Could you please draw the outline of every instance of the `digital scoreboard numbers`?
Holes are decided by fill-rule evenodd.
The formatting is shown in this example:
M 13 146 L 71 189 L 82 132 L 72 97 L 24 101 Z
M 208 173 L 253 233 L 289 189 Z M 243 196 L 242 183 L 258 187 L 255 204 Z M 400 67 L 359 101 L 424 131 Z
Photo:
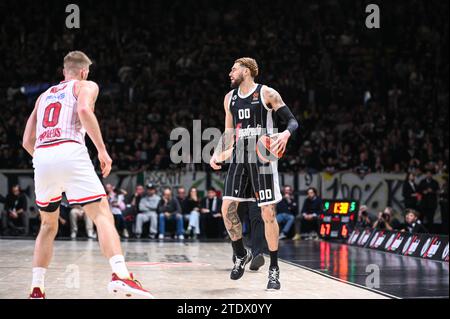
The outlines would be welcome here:
M 328 200 L 324 201 L 324 213 L 340 215 L 348 215 L 352 213 L 352 212 L 356 212 L 358 207 L 357 208 L 358 204 L 356 201 L 343 201 Z
M 326 239 L 347 239 L 356 220 L 359 207 L 359 203 L 354 200 L 323 200 L 323 211 L 320 217 L 320 230 L 319 228 L 320 237 Z

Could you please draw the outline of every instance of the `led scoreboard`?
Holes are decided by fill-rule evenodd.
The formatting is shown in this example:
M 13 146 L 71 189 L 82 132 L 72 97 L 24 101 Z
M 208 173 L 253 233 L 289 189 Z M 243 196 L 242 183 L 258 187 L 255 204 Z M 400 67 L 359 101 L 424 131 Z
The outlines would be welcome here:
M 323 200 L 323 212 L 319 215 L 320 229 L 320 237 L 326 239 L 347 239 L 356 221 L 359 207 L 359 203 L 354 200 Z

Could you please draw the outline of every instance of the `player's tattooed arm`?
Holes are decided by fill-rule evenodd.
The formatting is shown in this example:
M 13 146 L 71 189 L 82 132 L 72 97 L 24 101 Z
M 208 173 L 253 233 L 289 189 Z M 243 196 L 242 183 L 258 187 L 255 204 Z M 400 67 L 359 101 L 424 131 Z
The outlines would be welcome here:
M 241 223 L 237 212 L 238 204 L 237 202 L 231 202 L 228 207 L 224 220 L 226 228 L 232 241 L 236 241 L 242 237 L 242 225 Z
M 264 87 L 264 92 L 263 97 L 266 104 L 266 105 L 270 105 L 272 109 L 276 111 L 281 107 L 285 105 L 285 104 L 280 94 L 274 89 L 270 87 Z
M 37 115 L 37 111 L 38 105 L 41 97 L 40 95 L 35 104 L 35 107 L 33 111 L 27 121 L 23 136 L 22 145 L 27 152 L 32 156 L 33 156 L 34 152 L 34 148 L 36 140 L 36 135 Z
M 299 125 L 297 121 L 292 113 L 289 108 L 284 102 L 281 96 L 277 91 L 272 88 L 264 86 L 263 94 L 263 98 L 266 104 L 271 106 L 278 116 L 283 122 L 287 123 L 286 130 L 279 134 L 277 140 L 272 144 L 271 148 L 276 152 L 284 152 L 286 148 L 287 142 L 290 137 L 297 129 Z
M 231 155 L 233 150 L 234 140 L 234 133 L 233 120 L 232 115 L 229 109 L 229 103 L 231 96 L 231 92 L 226 95 L 224 100 L 225 118 L 225 129 L 216 147 L 213 155 L 210 161 L 210 165 L 211 165 L 213 169 L 220 169 L 221 166 L 218 163 L 226 161 Z

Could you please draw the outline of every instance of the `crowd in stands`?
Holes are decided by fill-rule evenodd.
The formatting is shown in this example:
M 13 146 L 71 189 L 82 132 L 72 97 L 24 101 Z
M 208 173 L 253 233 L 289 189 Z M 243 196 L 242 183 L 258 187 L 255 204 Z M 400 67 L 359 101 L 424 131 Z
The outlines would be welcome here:
M 181 240 L 188 238 L 224 238 L 228 236 L 223 223 L 221 211 L 222 201 L 214 188 L 209 188 L 203 198 L 199 195 L 197 190 L 194 186 L 188 191 L 182 187 L 177 187 L 174 195 L 171 188 L 158 189 L 157 185 L 149 184 L 136 186 L 134 194 L 128 194 L 124 189 L 116 189 L 112 184 L 106 184 L 105 189 L 117 230 L 122 238 L 146 238 L 162 240 L 166 238 L 173 238 Z M 18 185 L 14 185 L 7 197 L 0 196 L 0 202 L 4 207 L 1 213 L 1 220 L 0 235 L 9 236 L 16 236 L 36 235 L 39 224 L 39 216 L 30 212 L 30 208 L 25 195 Z M 71 205 L 63 198 L 60 208 L 59 229 L 59 236 L 75 239 L 79 236 L 95 239 L 95 227 L 84 211 L 82 205 Z
M 110 184 L 106 184 L 105 189 L 117 230 L 122 238 L 149 239 L 163 240 L 169 238 L 180 240 L 188 239 L 223 239 L 228 238 L 224 225 L 221 212 L 222 200 L 219 192 L 211 186 L 202 197 L 197 188 L 192 187 L 188 190 L 183 187 L 161 189 L 154 184 L 137 185 L 133 194 L 128 194 L 125 190 L 117 188 Z M 413 233 L 425 233 L 430 232 L 448 234 L 448 180 L 440 186 L 429 171 L 427 176 L 417 185 L 414 174 L 407 174 L 403 187 L 403 195 L 404 211 L 395 213 L 393 207 L 386 207 L 381 211 L 372 211 L 361 202 L 354 227 L 405 231 Z M 323 212 L 322 198 L 316 189 L 312 187 L 308 188 L 300 209 L 292 186 L 286 184 L 282 189 L 282 200 L 276 205 L 277 218 L 280 228 L 279 240 L 318 239 L 319 217 Z M 0 235 L 8 236 L 21 235 L 36 235 L 39 227 L 39 217 L 33 205 L 29 205 L 25 195 L 18 185 L 13 185 L 6 196 L 0 196 L 0 203 L 5 207 L 1 211 Z M 79 237 L 96 238 L 94 225 L 80 205 L 70 205 L 63 199 L 60 209 L 59 236 L 75 239 Z M 244 235 L 251 233 L 251 225 L 245 215 L 242 219 Z M 439 206 L 442 223 L 437 226 L 434 216 Z M 243 209 L 249 211 L 250 207 Z
M 361 174 L 372 172 L 418 172 L 431 169 L 438 174 L 448 169 L 448 103 L 448 68 L 448 2 L 435 0 L 385 1 L 380 4 L 382 24 L 380 29 L 366 29 L 365 1 L 254 1 L 220 0 L 211 5 L 209 1 L 112 1 L 80 4 L 81 24 L 80 29 L 66 29 L 64 3 L 40 2 L 21 3 L 8 0 L 0 3 L 0 108 L 0 169 L 31 168 L 31 159 L 21 147 L 21 139 L 26 120 L 38 95 L 49 86 L 62 80 L 61 60 L 67 52 L 76 49 L 85 51 L 95 61 L 89 76 L 100 85 L 101 92 L 95 108 L 115 169 L 130 171 L 186 168 L 172 163 L 169 156 L 172 143 L 169 138 L 171 130 L 176 127 L 192 128 L 192 120 L 201 119 L 203 128 L 216 127 L 222 129 L 224 124 L 223 97 L 229 90 L 229 70 L 235 59 L 242 56 L 253 56 L 260 64 L 260 75 L 256 80 L 277 89 L 300 122 L 298 133 L 289 143 L 286 155 L 280 162 L 280 171 L 354 171 Z M 206 164 L 195 165 L 194 169 L 209 170 Z

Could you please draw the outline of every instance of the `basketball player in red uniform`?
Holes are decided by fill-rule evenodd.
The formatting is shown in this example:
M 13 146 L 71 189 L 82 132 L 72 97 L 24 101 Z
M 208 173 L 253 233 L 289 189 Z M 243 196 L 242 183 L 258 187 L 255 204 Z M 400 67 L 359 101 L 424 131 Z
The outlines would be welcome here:
M 40 95 L 27 122 L 23 138 L 23 146 L 33 158 L 36 203 L 40 211 L 41 225 L 36 241 L 33 259 L 33 273 L 30 299 L 45 299 L 44 277 L 51 260 L 53 251 L 53 244 L 58 228 L 59 206 L 62 198 L 61 194 L 65 192 L 69 204 L 76 204 L 84 206 L 84 210 L 96 225 L 100 247 L 105 257 L 109 259 L 112 270 L 112 279 L 108 286 L 108 292 L 122 296 L 138 296 L 152 298 L 151 294 L 145 290 L 127 269 L 119 239 L 103 186 L 96 173 L 88 154 L 84 139 L 86 132 L 96 147 L 103 177 L 107 177 L 111 169 L 112 161 L 106 149 L 97 119 L 94 113 L 94 107 L 99 91 L 97 84 L 87 80 L 91 61 L 82 51 L 72 51 L 64 57 L 64 81 L 51 87 Z

